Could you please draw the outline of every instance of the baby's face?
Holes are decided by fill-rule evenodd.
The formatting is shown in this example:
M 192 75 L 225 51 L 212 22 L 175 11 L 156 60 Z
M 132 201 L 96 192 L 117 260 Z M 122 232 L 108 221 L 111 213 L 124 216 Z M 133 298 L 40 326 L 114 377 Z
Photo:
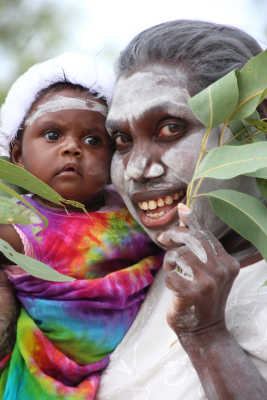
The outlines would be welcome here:
M 108 183 L 112 150 L 109 138 L 105 128 L 105 123 L 107 108 L 103 101 L 86 92 L 75 90 L 72 87 L 55 92 L 48 92 L 35 104 L 25 122 L 25 127 L 22 142 L 15 145 L 12 154 L 13 162 L 27 170 L 50 186 L 65 198 L 82 202 L 90 209 L 94 209 L 101 196 L 103 187 Z

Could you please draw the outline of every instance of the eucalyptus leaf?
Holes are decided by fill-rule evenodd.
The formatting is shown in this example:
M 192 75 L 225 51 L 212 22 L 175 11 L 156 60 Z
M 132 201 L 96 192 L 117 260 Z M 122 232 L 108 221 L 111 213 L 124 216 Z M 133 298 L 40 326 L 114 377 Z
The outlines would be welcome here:
M 41 220 L 34 212 L 27 208 L 17 203 L 11 198 L 0 196 L 0 224 L 19 224 L 23 225 L 36 224 L 40 224 Z
M 32 207 L 31 203 L 26 200 L 27 199 L 23 197 L 10 187 L 0 182 L 0 190 L 7 192 L 8 194 L 14 198 L 15 198 L 23 203 L 30 209 L 38 215 L 43 222 L 45 227 L 49 223 L 47 222 L 47 218 L 42 214 L 33 206 Z M 41 228 L 42 227 L 38 227 L 39 231 Z
M 249 124 L 254 126 L 255 127 L 259 130 L 265 133 L 267 133 L 267 122 L 259 119 L 256 120 L 251 118 L 247 118 L 247 120 Z
M 4 183 L 8 186 L 10 187 L 17 192 L 21 194 L 26 194 L 27 192 L 23 189 L 16 185 L 14 185 L 10 183 L 5 182 L 4 180 L 0 180 L 0 182 Z M 0 189 L 0 196 L 11 197 L 11 195 L 6 192 L 5 191 Z M 0 160 L 10 161 L 9 157 L 5 156 L 0 156 Z
M 18 185 L 24 188 L 29 193 L 34 193 L 45 199 L 57 204 L 60 204 L 61 196 L 50 187 L 29 172 L 22 168 L 8 161 L 4 160 L 0 160 L 0 178 L 12 184 Z
M 230 121 L 228 125 L 233 135 L 233 139 L 231 140 L 229 144 L 232 145 L 240 145 L 243 143 L 248 143 L 248 142 L 252 143 L 253 141 L 254 136 L 257 130 L 255 126 L 251 126 L 246 120 L 232 120 L 234 121 Z
M 237 70 L 234 70 L 229 73 L 190 99 L 189 104 L 192 110 L 199 120 L 207 127 L 214 127 L 225 121 L 232 111 L 238 104 L 239 94 L 236 74 Z
M 2 183 L 9 187 L 18 193 L 24 195 L 22 194 L 27 194 L 27 191 L 26 191 L 18 186 L 16 185 L 14 185 L 3 180 L 0 180 L 0 183 Z M 0 196 L 11 197 L 12 197 L 11 195 L 2 189 L 0 189 Z
M 254 172 L 248 173 L 246 173 L 246 176 L 255 177 L 253 178 L 267 179 L 267 167 L 259 169 Z
M 230 179 L 243 174 L 249 174 L 262 168 L 267 167 L 267 142 L 263 141 L 240 146 L 229 146 L 227 145 L 215 148 L 210 151 L 202 161 L 193 178 L 193 180 L 205 177 L 220 179 Z
M 71 277 L 62 274 L 58 272 L 52 268 L 41 262 L 25 255 L 19 253 L 14 250 L 8 243 L 1 239 L 0 240 L 0 251 L 10 260 L 15 264 L 20 266 L 24 270 L 31 275 L 44 280 L 56 282 L 68 282 L 76 280 Z
M 262 179 L 258 178 L 256 179 L 257 185 L 264 200 L 267 202 L 267 181 L 266 179 Z M 267 174 L 267 168 L 266 170 L 266 176 Z
M 75 207 L 83 209 L 84 212 L 86 212 L 84 205 L 78 202 L 65 199 L 49 186 L 45 183 L 24 169 L 4 159 L 0 159 L 0 179 L 12 184 L 16 185 L 22 188 L 28 192 L 35 194 L 57 205 L 64 206 L 64 204 L 68 204 Z
M 267 49 L 258 55 L 250 59 L 241 70 L 237 72 L 237 76 L 239 92 L 239 105 L 237 109 L 233 114 L 232 119 L 243 119 L 249 116 L 254 112 L 256 108 L 262 101 L 266 93 L 267 85 Z
M 250 242 L 254 244 L 266 261 L 267 259 L 267 209 L 259 200 L 252 196 L 232 190 L 218 190 L 216 191 L 204 194 L 209 198 L 213 209 L 217 216 L 218 216 L 229 226 Z

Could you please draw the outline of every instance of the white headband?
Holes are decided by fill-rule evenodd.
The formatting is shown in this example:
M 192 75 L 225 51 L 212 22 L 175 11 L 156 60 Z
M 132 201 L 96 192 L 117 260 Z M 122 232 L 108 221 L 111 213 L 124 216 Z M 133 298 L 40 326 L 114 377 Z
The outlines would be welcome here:
M 55 83 L 64 81 L 83 86 L 93 93 L 97 93 L 97 97 L 104 97 L 108 103 L 110 102 L 114 81 L 114 73 L 98 60 L 88 56 L 76 53 L 63 53 L 62 55 L 34 65 L 18 78 L 11 87 L 1 108 L 0 127 L 0 149 L 1 155 L 9 155 L 9 144 L 16 136 L 18 129 L 23 121 L 37 95 L 41 90 L 46 88 Z

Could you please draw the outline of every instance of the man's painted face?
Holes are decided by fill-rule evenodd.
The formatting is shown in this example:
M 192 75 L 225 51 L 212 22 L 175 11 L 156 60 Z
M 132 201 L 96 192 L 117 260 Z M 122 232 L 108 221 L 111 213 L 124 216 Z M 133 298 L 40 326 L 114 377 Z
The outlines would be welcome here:
M 120 193 L 133 216 L 137 219 L 153 239 L 157 238 L 158 233 L 167 229 L 170 225 L 178 222 L 176 205 L 180 202 L 185 202 L 187 186 L 191 179 L 199 156 L 202 139 L 206 129 L 194 116 L 188 104 L 189 95 L 186 83 L 186 75 L 181 70 L 163 65 L 152 65 L 127 77 L 121 77 L 117 83 L 107 121 L 107 127 L 116 144 L 116 150 L 112 163 L 111 173 L 113 182 Z M 194 207 L 201 223 L 218 235 L 225 233 L 225 225 L 214 215 L 206 198 L 196 199 Z M 222 186 L 222 181 L 215 181 L 210 179 L 204 181 L 201 187 L 201 192 L 210 191 Z M 208 144 L 209 149 L 218 145 L 218 135 L 213 131 Z M 237 188 L 238 182 L 232 181 L 223 184 Z

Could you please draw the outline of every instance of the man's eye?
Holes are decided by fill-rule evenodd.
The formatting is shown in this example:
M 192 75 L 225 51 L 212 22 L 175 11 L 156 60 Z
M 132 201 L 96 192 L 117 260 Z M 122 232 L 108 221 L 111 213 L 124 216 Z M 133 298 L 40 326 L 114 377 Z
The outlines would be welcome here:
M 54 131 L 47 131 L 46 133 L 45 131 L 44 137 L 49 141 L 57 141 L 61 136 L 58 132 Z
M 83 139 L 83 141 L 84 143 L 91 146 L 96 146 L 100 144 L 101 143 L 101 139 L 99 137 L 95 136 L 88 136 Z
M 131 137 L 125 134 L 118 133 L 114 135 L 114 139 L 113 139 L 115 144 L 116 150 L 120 151 L 122 152 L 127 150 L 131 145 L 132 141 Z
M 182 122 L 180 123 L 170 123 L 163 126 L 159 129 L 158 136 L 159 138 L 164 140 L 164 139 L 168 140 L 169 139 L 171 140 L 176 139 L 184 135 L 186 131 L 187 125 L 186 127 L 186 123 Z

